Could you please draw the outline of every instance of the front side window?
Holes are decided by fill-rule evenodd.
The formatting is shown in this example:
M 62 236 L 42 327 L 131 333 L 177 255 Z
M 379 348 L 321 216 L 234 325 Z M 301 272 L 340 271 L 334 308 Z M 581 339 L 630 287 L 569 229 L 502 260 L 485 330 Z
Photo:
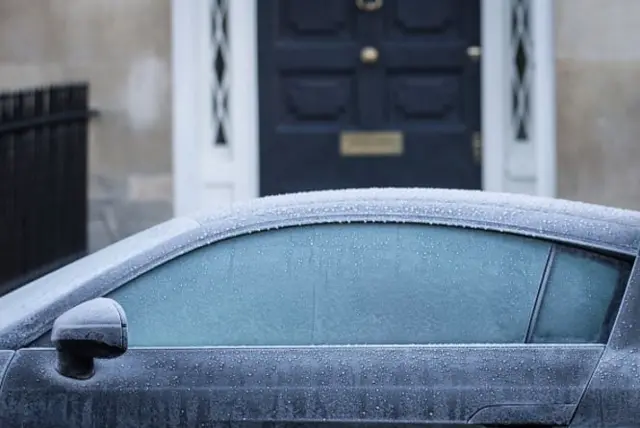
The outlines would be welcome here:
M 375 224 L 369 223 L 302 226 L 251 234 L 216 243 L 189 253 L 156 268 L 116 290 L 109 296 L 122 304 L 129 318 L 130 344 L 134 346 L 298 345 L 357 344 L 523 343 L 525 339 L 552 243 L 505 234 L 460 228 L 405 224 Z

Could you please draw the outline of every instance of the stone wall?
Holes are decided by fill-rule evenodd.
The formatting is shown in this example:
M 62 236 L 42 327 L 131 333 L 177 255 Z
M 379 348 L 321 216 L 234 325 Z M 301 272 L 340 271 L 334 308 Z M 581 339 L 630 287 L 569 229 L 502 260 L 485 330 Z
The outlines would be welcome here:
M 640 27 L 640 0 L 554 0 L 556 12 L 558 139 L 558 181 L 560 197 L 636 209 L 640 209 Z
M 171 217 L 172 213 L 171 150 L 171 0 L 0 0 L 0 90 L 75 80 L 88 80 L 90 84 L 92 106 L 99 110 L 101 116 L 92 122 L 89 152 L 90 188 L 90 249 L 94 250 Z

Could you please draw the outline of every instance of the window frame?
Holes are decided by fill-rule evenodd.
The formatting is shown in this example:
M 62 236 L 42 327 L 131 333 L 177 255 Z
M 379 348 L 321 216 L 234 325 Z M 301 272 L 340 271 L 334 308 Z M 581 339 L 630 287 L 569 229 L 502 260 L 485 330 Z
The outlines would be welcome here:
M 551 273 L 558 253 L 579 254 L 585 258 L 598 260 L 615 265 L 617 269 L 621 274 L 617 284 L 614 287 L 613 295 L 605 313 L 604 324 L 601 326 L 600 335 L 597 342 L 580 342 L 587 344 L 607 344 L 613 330 L 614 324 L 619 314 L 624 295 L 630 282 L 633 262 L 618 256 L 604 254 L 604 253 L 579 246 L 573 246 L 548 240 L 551 245 L 533 310 L 531 316 L 524 344 L 529 344 L 533 345 L 541 343 L 534 341 L 535 331 L 548 285 L 551 278 Z M 557 345 L 562 343 L 551 342 L 550 345 Z
M 488 232 L 500 235 L 508 235 L 543 242 L 549 244 L 549 250 L 540 280 L 524 338 L 522 342 L 509 343 L 505 345 L 540 345 L 540 343 L 532 341 L 541 306 L 544 299 L 544 293 L 550 279 L 550 274 L 556 254 L 560 251 L 566 252 L 579 253 L 589 258 L 601 259 L 619 266 L 625 266 L 626 274 L 622 275 L 615 287 L 614 294 L 606 312 L 605 323 L 601 332 L 601 336 L 597 342 L 559 343 L 548 343 L 547 345 L 559 346 L 568 345 L 606 345 L 613 331 L 615 321 L 619 316 L 625 293 L 631 282 L 631 275 L 634 259 L 619 253 L 611 253 L 578 244 L 574 245 L 546 236 L 531 235 L 526 233 L 492 228 L 470 227 L 461 224 L 441 222 L 391 221 L 340 221 L 314 222 L 307 223 L 286 225 L 282 227 L 252 230 L 197 245 L 141 272 L 101 295 L 106 296 L 116 290 L 126 286 L 131 282 L 155 269 L 172 262 L 195 251 L 227 241 L 241 237 L 290 228 L 309 227 L 328 225 L 361 224 L 410 224 L 428 227 L 438 227 Z M 51 332 L 51 328 L 23 348 L 38 347 L 52 347 L 49 337 Z M 453 343 L 444 343 L 440 344 L 428 344 L 416 346 L 438 346 L 465 345 Z M 319 345 L 303 345 L 311 347 Z

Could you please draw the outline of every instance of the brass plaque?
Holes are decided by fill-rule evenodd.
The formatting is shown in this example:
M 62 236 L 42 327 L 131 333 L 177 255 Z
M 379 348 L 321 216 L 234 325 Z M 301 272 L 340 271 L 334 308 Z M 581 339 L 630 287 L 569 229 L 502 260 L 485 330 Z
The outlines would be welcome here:
M 343 131 L 340 136 L 340 154 L 345 157 L 362 156 L 401 156 L 404 152 L 404 144 L 403 133 L 398 131 Z

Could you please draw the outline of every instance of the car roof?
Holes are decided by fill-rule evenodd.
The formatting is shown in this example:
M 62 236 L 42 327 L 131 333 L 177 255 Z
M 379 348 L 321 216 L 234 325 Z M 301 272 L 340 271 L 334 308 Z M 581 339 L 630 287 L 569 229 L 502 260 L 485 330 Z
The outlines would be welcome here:
M 232 223 L 228 227 L 234 227 L 243 222 L 253 223 L 262 229 L 337 221 L 395 221 L 453 225 L 509 232 L 550 239 L 591 248 L 633 256 L 640 245 L 640 212 L 560 199 L 515 194 L 468 190 L 409 188 L 370 188 L 297 193 L 256 199 L 234 205 L 231 210 L 221 213 L 197 213 L 189 217 L 201 224 L 208 233 L 214 233 L 224 220 L 231 217 Z
M 462 190 L 388 188 L 384 189 L 355 189 L 300 193 L 261 198 L 233 205 L 230 209 L 212 213 L 203 212 L 173 219 L 120 241 L 30 283 L 0 298 L 0 348 L 16 349 L 44 334 L 58 315 L 83 301 L 106 294 L 140 274 L 175 257 L 205 244 L 248 233 L 300 225 L 340 222 L 403 222 L 457 226 L 522 234 L 634 257 L 640 243 L 640 212 L 541 197 Z

